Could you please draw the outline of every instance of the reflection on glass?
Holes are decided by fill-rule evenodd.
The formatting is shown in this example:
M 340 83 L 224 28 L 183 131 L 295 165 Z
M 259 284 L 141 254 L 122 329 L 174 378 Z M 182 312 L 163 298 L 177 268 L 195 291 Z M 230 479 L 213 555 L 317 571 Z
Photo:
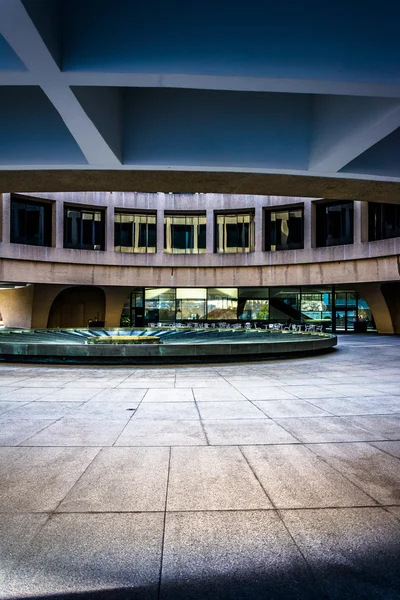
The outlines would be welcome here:
M 304 243 L 303 236 L 303 208 L 298 209 L 289 209 L 281 211 L 266 211 L 266 250 L 272 251 L 283 250 L 291 250 L 303 248 Z
M 246 214 L 225 214 L 217 215 L 216 220 L 216 248 L 218 253 L 244 253 L 254 251 L 254 213 Z
M 353 244 L 353 202 L 335 202 L 327 204 L 317 204 L 316 211 L 317 235 L 317 247 L 325 247 L 337 245 Z
M 50 203 L 38 203 L 27 200 L 19 199 L 18 200 L 11 198 L 11 221 L 10 242 L 15 243 L 42 246 L 51 246 L 52 207 Z
M 145 288 L 145 317 L 148 322 L 175 322 L 175 296 L 176 292 L 175 288 Z
M 176 317 L 177 321 L 184 320 L 197 320 L 206 318 L 206 300 L 207 292 L 206 288 L 177 288 L 176 293 Z
M 211 288 L 208 290 L 207 309 L 207 318 L 211 320 L 236 320 L 237 318 L 238 292 L 237 288 Z
M 368 204 L 369 218 L 369 241 L 374 241 L 383 239 L 387 239 L 395 237 L 400 237 L 400 206 L 396 204 L 377 203 L 369 202 Z
M 115 251 L 119 252 L 140 253 L 156 253 L 156 216 L 148 214 L 137 214 L 115 213 Z
M 325 321 L 326 325 L 330 326 L 332 318 L 331 299 L 331 294 L 322 291 L 306 290 L 308 291 L 303 291 L 301 299 L 301 311 L 302 317 L 308 321 L 312 321 L 316 322 Z
M 64 214 L 65 223 L 64 240 L 64 247 L 68 248 L 94 250 L 104 250 L 105 232 L 105 226 L 104 211 L 99 211 L 87 209 L 81 209 L 76 207 L 66 208 Z
M 271 322 L 299 322 L 302 320 L 300 308 L 300 288 L 271 288 L 270 291 L 269 309 Z
M 205 253 L 206 249 L 206 215 L 165 215 L 164 220 L 164 250 L 166 253 L 183 254 L 194 254 Z
M 244 301 L 239 301 L 238 316 L 239 319 L 248 320 L 268 320 L 269 316 L 269 300 L 248 299 Z

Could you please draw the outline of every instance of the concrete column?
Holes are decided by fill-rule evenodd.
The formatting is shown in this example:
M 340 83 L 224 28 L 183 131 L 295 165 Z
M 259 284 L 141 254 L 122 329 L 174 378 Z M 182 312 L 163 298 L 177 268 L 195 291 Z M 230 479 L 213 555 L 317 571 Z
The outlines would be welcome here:
M 354 227 L 353 231 L 354 239 L 354 244 L 360 244 L 362 241 L 362 202 L 358 201 L 354 201 L 353 206 L 354 204 Z
M 383 334 L 391 334 L 396 333 L 393 323 L 392 316 L 385 298 L 381 290 L 381 283 L 373 283 L 371 284 L 363 284 L 355 285 L 354 288 L 358 293 L 360 297 L 366 301 L 372 312 L 374 318 L 378 333 Z
M 64 244 L 64 206 L 62 201 L 56 201 L 52 204 L 52 246 L 56 248 L 63 248 Z
M 5 327 L 29 328 L 28 329 L 32 327 L 33 299 L 34 295 L 34 285 L 21 288 L 0 290 L 0 312 L 2 316 Z
M 262 206 L 257 206 L 255 209 L 255 219 L 254 223 L 255 241 L 255 252 L 263 252 L 265 249 L 264 226 L 264 211 Z
M 107 206 L 105 218 L 106 220 L 105 235 L 105 252 L 114 252 L 114 206 Z
M 164 209 L 158 209 L 157 212 L 157 226 L 156 224 L 157 230 L 157 253 L 163 253 L 164 251 Z
M 214 229 L 215 222 L 214 215 L 214 209 L 207 209 L 206 212 L 206 253 L 210 254 L 214 253 L 214 247 L 215 249 L 214 240 L 214 234 L 215 236 Z
M 1 241 L 4 243 L 10 243 L 10 237 L 11 215 L 11 195 L 7 193 L 3 193 L 1 199 Z
M 105 327 L 114 328 L 118 328 L 120 324 L 122 309 L 132 289 L 128 287 L 103 287 L 106 301 L 105 316 Z
M 310 201 L 306 201 L 304 205 L 304 249 L 310 249 L 316 246 L 315 231 L 315 219 L 316 211 L 314 203 Z
M 361 218 L 360 229 L 361 229 L 360 233 L 361 243 L 365 243 L 369 241 L 369 203 L 364 201 L 360 203 L 360 208 Z

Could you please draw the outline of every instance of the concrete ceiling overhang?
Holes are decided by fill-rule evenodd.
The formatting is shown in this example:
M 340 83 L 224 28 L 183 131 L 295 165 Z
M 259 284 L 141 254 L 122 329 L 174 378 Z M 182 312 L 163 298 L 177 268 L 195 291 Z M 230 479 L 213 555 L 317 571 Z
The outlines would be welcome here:
M 183 0 L 170 3 L 97 0 L 0 0 L 0 190 L 33 190 L 106 190 L 231 192 L 396 200 L 400 183 L 400 37 L 398 33 L 400 3 L 384 0 L 378 5 L 359 0 L 326 3 L 294 0 L 270 1 L 206 0 L 199 5 Z

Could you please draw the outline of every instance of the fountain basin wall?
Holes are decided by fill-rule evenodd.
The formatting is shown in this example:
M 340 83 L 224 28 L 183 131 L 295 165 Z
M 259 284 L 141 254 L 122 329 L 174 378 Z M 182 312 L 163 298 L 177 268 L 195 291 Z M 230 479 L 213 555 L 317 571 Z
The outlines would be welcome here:
M 1 332 L 0 337 L 0 360 L 11 362 L 39 362 L 65 364 L 128 364 L 198 362 L 214 361 L 219 362 L 275 358 L 285 356 L 289 357 L 328 351 L 338 343 L 335 335 L 323 333 L 305 333 L 254 331 L 189 331 L 172 332 L 159 329 L 160 344 L 99 344 L 87 343 L 88 336 L 100 334 L 89 330 L 76 330 L 68 336 L 68 331 L 59 332 L 61 340 L 57 341 L 57 331 L 48 332 L 48 343 L 45 330 L 31 332 L 35 341 L 29 342 L 29 331 L 21 332 L 21 343 L 15 340 L 19 332 Z M 155 330 L 148 330 L 154 336 Z M 6 341 L 7 337 L 11 337 L 10 341 Z

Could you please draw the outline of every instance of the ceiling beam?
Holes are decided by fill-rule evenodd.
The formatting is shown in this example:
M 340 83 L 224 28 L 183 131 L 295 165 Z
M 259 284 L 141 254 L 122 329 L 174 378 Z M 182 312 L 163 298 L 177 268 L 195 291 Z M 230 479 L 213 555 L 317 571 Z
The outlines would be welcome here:
M 354 159 L 391 133 L 400 126 L 400 100 L 387 98 L 338 96 L 316 96 L 314 100 L 314 111 L 312 123 L 311 139 L 309 161 L 309 171 L 317 173 L 336 173 Z
M 57 65 L 43 40 L 27 12 L 21 0 L 0 0 L 0 33 L 5 39 L 26 67 L 30 75 L 42 89 L 60 115 L 90 165 L 118 167 L 121 162 L 85 112 L 68 85 L 64 80 Z M 26 73 L 21 73 L 21 77 L 26 77 Z

